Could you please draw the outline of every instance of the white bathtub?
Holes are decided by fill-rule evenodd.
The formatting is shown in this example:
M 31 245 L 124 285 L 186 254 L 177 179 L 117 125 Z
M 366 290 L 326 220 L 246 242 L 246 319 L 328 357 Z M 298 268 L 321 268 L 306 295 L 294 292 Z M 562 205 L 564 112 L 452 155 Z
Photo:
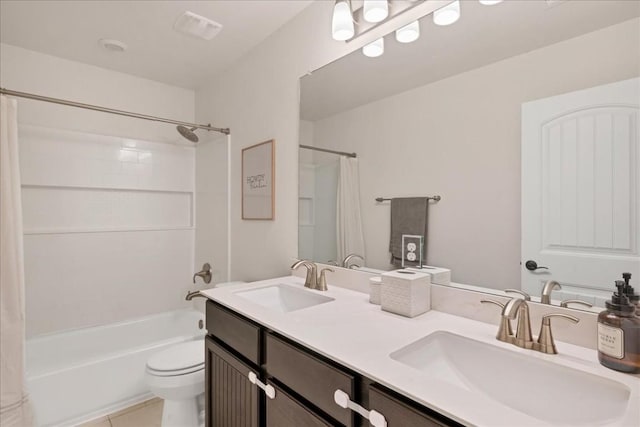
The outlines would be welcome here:
M 151 397 L 150 392 L 144 381 L 145 363 L 150 355 L 172 344 L 202 338 L 206 331 L 199 328 L 199 321 L 204 319 L 204 314 L 191 309 L 174 311 L 118 323 L 45 335 L 29 339 L 26 345 L 27 383 L 33 404 L 38 426 L 61 425 L 73 425 L 108 414 Z

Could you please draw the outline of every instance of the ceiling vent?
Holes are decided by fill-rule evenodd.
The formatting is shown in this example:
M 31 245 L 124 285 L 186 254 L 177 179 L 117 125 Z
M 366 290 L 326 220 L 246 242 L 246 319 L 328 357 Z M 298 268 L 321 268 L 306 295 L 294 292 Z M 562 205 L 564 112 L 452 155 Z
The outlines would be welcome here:
M 177 19 L 174 25 L 174 29 L 179 32 L 198 38 L 206 40 L 211 40 L 220 32 L 223 27 L 222 25 L 212 20 L 188 11 L 187 11 Z

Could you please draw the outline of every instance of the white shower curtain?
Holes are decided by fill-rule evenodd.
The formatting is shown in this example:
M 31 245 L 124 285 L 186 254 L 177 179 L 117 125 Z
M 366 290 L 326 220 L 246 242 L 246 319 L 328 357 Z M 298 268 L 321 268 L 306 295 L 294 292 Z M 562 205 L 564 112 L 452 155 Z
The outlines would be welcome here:
M 338 183 L 336 216 L 337 244 L 337 249 L 338 261 L 342 260 L 348 255 L 354 253 L 359 255 L 365 258 L 365 248 L 360 206 L 359 173 L 358 162 L 357 158 L 351 158 L 340 156 L 340 174 Z
M 25 306 L 22 213 L 21 202 L 21 189 L 18 156 L 17 125 L 17 101 L 0 95 L 0 425 L 4 427 L 13 426 L 24 427 L 32 425 L 31 412 L 25 385 Z

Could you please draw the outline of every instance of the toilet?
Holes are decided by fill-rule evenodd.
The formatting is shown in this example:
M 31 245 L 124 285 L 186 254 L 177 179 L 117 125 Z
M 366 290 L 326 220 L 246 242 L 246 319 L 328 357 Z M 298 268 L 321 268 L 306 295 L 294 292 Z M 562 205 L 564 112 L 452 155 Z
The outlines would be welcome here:
M 203 407 L 205 386 L 204 363 L 205 352 L 203 339 L 178 344 L 152 355 L 147 361 L 145 377 L 151 391 L 157 396 L 164 399 L 162 422 L 163 427 L 177 426 L 184 427 L 197 427 L 203 424 Z

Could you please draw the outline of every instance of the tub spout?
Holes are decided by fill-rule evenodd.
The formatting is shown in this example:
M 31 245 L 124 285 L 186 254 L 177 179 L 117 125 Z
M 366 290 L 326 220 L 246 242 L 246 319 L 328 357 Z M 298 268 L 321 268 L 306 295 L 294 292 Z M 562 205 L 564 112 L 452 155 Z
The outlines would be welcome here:
M 191 291 L 193 292 L 188 292 L 185 298 L 185 300 L 190 301 L 194 298 L 197 297 L 206 298 L 208 298 L 199 291 Z

